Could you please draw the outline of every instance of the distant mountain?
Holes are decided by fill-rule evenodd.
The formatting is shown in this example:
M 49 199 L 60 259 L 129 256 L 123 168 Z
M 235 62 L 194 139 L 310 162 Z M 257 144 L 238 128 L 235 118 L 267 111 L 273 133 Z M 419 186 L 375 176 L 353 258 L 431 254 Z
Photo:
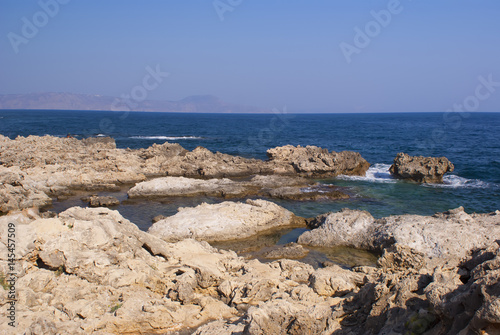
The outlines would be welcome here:
M 248 106 L 235 105 L 223 102 L 219 98 L 209 95 L 200 95 L 190 96 L 178 101 L 172 101 L 146 100 L 139 102 L 132 99 L 126 100 L 119 98 L 107 96 L 64 93 L 52 93 L 9 94 L 7 95 L 0 95 L 0 109 L 30 109 L 71 110 L 96 110 L 129 111 L 168 112 L 203 113 L 261 113 L 270 112 L 269 110 Z

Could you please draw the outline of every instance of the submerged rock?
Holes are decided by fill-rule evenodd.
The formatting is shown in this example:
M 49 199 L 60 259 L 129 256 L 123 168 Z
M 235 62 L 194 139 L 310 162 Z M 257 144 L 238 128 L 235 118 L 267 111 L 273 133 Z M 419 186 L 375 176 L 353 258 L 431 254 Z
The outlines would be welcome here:
M 390 173 L 397 178 L 404 179 L 409 179 L 421 183 L 442 183 L 444 174 L 448 172 L 452 172 L 454 169 L 454 165 L 445 157 L 433 157 L 413 156 L 403 153 L 399 153 L 390 168 Z
M 167 241 L 177 241 L 189 238 L 207 241 L 222 241 L 242 239 L 273 228 L 291 226 L 305 226 L 305 219 L 296 216 L 291 212 L 271 202 L 260 200 L 248 200 L 244 203 L 238 202 L 225 202 L 213 205 L 204 203 L 193 208 L 179 208 L 178 213 L 165 219 L 158 221 L 152 225 L 148 232 Z

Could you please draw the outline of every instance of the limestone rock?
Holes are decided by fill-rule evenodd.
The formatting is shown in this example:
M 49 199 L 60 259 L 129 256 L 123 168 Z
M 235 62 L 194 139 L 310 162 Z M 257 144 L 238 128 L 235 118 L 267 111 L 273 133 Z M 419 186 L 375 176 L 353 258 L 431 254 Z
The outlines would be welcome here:
M 246 181 L 237 181 L 226 178 L 218 179 L 200 179 L 181 177 L 167 177 L 157 178 L 137 184 L 128 191 L 128 197 L 133 198 L 160 197 L 177 196 L 213 196 L 226 198 L 237 197 L 244 197 L 254 195 L 273 198 L 300 200 L 339 199 L 349 198 L 349 196 L 339 190 L 339 188 L 332 185 L 321 185 L 316 183 L 312 183 L 303 178 L 283 176 L 262 176 L 258 175 Z
M 409 179 L 421 183 L 442 183 L 444 173 L 451 172 L 454 170 L 454 165 L 445 157 L 433 157 L 413 156 L 403 153 L 399 153 L 394 160 L 394 162 L 390 168 L 390 173 L 397 178 L 404 179 Z
M 298 243 L 306 245 L 327 247 L 340 246 L 346 246 L 364 249 L 370 249 L 369 237 L 373 232 L 375 219 L 366 211 L 345 209 L 336 213 L 329 213 L 321 215 L 309 222 L 309 226 L 315 229 L 303 233 L 298 239 Z
M 296 173 L 306 176 L 336 176 L 341 174 L 348 175 L 357 175 L 364 176 L 370 165 L 367 161 L 363 159 L 359 153 L 348 151 L 338 152 L 330 152 L 326 149 L 314 146 L 308 146 L 304 147 L 300 146 L 295 147 L 290 145 L 268 149 L 267 154 L 269 158 L 269 163 L 276 166 L 275 169 L 279 170 L 280 166 L 291 166 Z
M 297 217 L 289 211 L 273 203 L 262 200 L 248 200 L 244 203 L 238 202 L 225 202 L 213 205 L 204 203 L 193 208 L 179 208 L 177 214 L 154 223 L 148 232 L 167 241 L 177 241 L 188 238 L 209 241 L 221 241 L 239 239 L 249 237 L 263 231 L 278 227 L 304 225 L 305 221 Z
M 94 195 L 84 199 L 86 200 L 83 201 L 88 201 L 90 207 L 106 207 L 115 206 L 120 204 L 120 202 L 116 197 L 110 196 L 100 196 Z
M 294 243 L 290 243 L 288 244 L 274 247 L 273 249 L 265 253 L 264 257 L 268 259 L 278 259 L 282 258 L 293 259 L 299 259 L 305 257 L 309 252 L 309 250 L 298 244 Z

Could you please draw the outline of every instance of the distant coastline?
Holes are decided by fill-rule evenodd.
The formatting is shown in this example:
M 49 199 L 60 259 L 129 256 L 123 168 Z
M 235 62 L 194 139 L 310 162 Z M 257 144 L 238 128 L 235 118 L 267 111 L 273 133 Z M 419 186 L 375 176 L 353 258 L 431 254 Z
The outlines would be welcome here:
M 208 95 L 198 95 L 190 96 L 178 101 L 156 100 L 145 100 L 140 102 L 128 101 L 115 97 L 99 95 L 93 95 L 66 93 L 59 93 L 50 92 L 46 93 L 12 94 L 0 95 L 0 110 L 61 110 L 84 111 L 151 112 L 198 113 L 271 113 L 271 109 L 266 109 L 250 106 L 246 106 L 227 103 L 214 96 Z

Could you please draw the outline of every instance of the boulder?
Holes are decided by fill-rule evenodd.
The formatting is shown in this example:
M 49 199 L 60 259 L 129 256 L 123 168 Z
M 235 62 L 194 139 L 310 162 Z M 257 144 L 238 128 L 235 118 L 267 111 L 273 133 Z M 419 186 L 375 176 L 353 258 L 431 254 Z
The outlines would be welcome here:
M 120 204 L 120 202 L 116 197 L 110 196 L 101 196 L 93 195 L 83 200 L 89 202 L 89 206 L 92 207 L 106 207 L 115 206 Z
M 308 224 L 313 230 L 305 232 L 298 237 L 298 244 L 322 247 L 327 247 L 344 246 L 365 249 L 371 249 L 370 237 L 374 232 L 374 226 L 375 219 L 366 211 L 344 209 L 336 213 L 327 213 L 319 216 L 308 222 Z
M 178 213 L 163 220 L 158 221 L 151 226 L 148 232 L 167 241 L 177 241 L 190 238 L 207 241 L 225 241 L 246 238 L 264 231 L 279 227 L 296 226 L 305 226 L 305 219 L 296 216 L 291 212 L 271 202 L 260 200 L 248 200 L 244 203 L 238 202 L 225 202 L 218 204 L 210 204 L 204 203 L 193 208 L 179 208 Z
M 348 151 L 338 152 L 330 152 L 326 149 L 315 146 L 305 146 L 307 147 L 287 145 L 280 147 L 273 148 L 266 151 L 269 158 L 268 163 L 275 172 L 283 171 L 288 172 L 292 171 L 300 175 L 309 177 L 318 176 L 359 175 L 364 176 L 370 165 L 367 161 L 363 159 L 359 153 Z
M 394 160 L 394 162 L 391 166 L 389 172 L 395 177 L 401 179 L 407 179 L 422 183 L 442 183 L 444 174 L 448 172 L 452 172 L 454 169 L 454 165 L 445 157 L 433 157 L 413 156 L 403 153 L 399 153 Z

